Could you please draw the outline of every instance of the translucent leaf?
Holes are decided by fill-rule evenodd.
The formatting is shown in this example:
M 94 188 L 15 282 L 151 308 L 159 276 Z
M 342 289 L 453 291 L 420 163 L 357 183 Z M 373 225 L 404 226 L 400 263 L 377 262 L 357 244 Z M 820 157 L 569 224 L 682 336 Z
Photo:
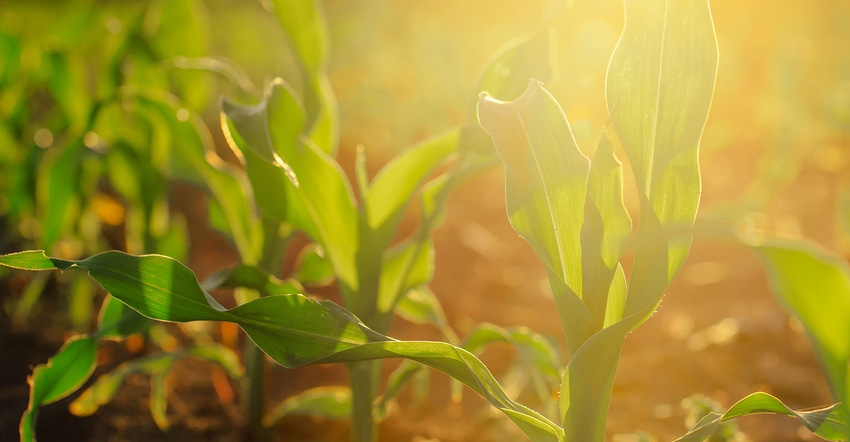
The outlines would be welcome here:
M 275 81 L 264 100 L 256 106 L 242 106 L 225 103 L 223 109 L 226 116 L 232 120 L 234 128 L 245 142 L 254 149 L 266 150 L 262 145 L 270 143 L 274 151 L 292 170 L 297 178 L 298 185 L 294 192 L 303 209 L 289 213 L 287 219 L 321 245 L 334 267 L 338 280 L 347 287 L 355 291 L 358 286 L 357 268 L 355 264 L 358 247 L 358 214 L 354 204 L 354 198 L 345 175 L 338 164 L 324 152 L 302 137 L 294 142 L 292 138 L 294 129 L 288 129 L 290 120 L 297 117 L 290 114 L 293 110 L 293 92 L 281 81 Z
M 836 325 L 850 323 L 850 268 L 844 260 L 811 243 L 770 241 L 754 247 L 766 266 L 773 292 L 790 313 L 801 322 L 811 339 L 828 379 L 835 399 L 845 404 L 840 406 L 846 416 L 848 395 L 848 364 L 850 360 L 850 338 L 844 327 Z M 845 432 L 842 436 L 850 438 L 850 432 Z
M 486 91 L 490 95 L 502 101 L 509 101 L 517 99 L 526 90 L 529 80 L 533 79 L 543 82 L 549 81 L 552 76 L 553 44 L 554 39 L 552 30 L 543 26 L 540 30 L 528 36 L 523 37 L 509 43 L 497 53 L 495 57 L 490 61 L 479 79 L 477 91 Z
M 676 442 L 700 442 L 710 437 L 719 426 L 723 422 L 747 415 L 768 413 L 788 415 L 794 417 L 809 430 L 824 439 L 834 441 L 844 440 L 847 434 L 847 417 L 843 408 L 837 404 L 813 410 L 801 411 L 796 411 L 789 408 L 778 399 L 766 393 L 758 392 L 743 398 L 721 415 L 714 413 L 701 420 L 685 435 L 677 439 Z
M 321 286 L 329 284 L 334 279 L 333 268 L 324 256 L 323 250 L 317 244 L 310 244 L 301 250 L 296 261 L 296 270 L 292 277 L 296 280 L 303 284 L 314 286 Z
M 530 82 L 526 91 L 518 100 L 503 103 L 483 94 L 479 103 L 479 120 L 483 128 L 493 137 L 494 143 L 506 166 L 507 207 L 512 227 L 527 240 L 552 274 L 561 279 L 578 297 L 582 294 L 580 232 L 583 219 L 589 161 L 578 148 L 563 112 L 554 99 L 538 82 Z
M 381 169 L 369 187 L 369 191 L 362 198 L 366 211 L 369 228 L 379 233 L 379 238 L 387 243 L 391 240 L 401 219 L 404 209 L 412 199 L 416 190 L 427 177 L 457 149 L 461 130 L 455 129 L 424 141 L 401 153 Z
M 623 187 L 622 166 L 615 156 L 610 141 L 603 135 L 593 159 L 589 175 L 587 196 L 585 204 L 585 217 L 581 232 L 583 300 L 595 317 L 599 329 L 605 322 L 608 303 L 624 304 L 625 300 L 626 290 L 612 292 L 612 282 L 619 267 L 619 262 L 625 243 L 631 232 L 631 220 L 624 206 L 622 192 Z M 609 293 L 615 294 L 620 299 L 609 299 Z
M 713 94 L 717 67 L 717 43 L 707 0 L 625 0 L 625 27 L 609 63 L 606 88 L 606 98 L 615 129 L 630 159 L 639 190 L 642 194 L 642 217 L 651 210 L 664 228 L 693 226 L 701 189 L 698 161 L 698 145 Z M 669 240 L 668 249 L 668 282 L 679 271 L 690 246 L 690 237 Z
M 381 270 L 377 301 L 378 311 L 383 313 L 392 311 L 399 300 L 407 292 L 430 281 L 433 271 L 433 247 L 429 237 L 424 235 L 417 236 L 398 245 L 385 252 Z

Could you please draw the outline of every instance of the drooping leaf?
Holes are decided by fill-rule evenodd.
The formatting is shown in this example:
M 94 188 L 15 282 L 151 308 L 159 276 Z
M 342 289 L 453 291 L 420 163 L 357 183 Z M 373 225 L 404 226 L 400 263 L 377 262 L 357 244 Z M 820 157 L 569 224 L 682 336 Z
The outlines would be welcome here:
M 230 310 L 223 308 L 203 290 L 192 272 L 180 263 L 167 257 L 155 255 L 135 256 L 114 252 L 105 252 L 83 260 L 71 261 L 50 258 L 56 268 L 66 270 L 74 268 L 84 269 L 112 295 L 147 317 L 163 321 L 186 322 L 200 320 L 215 320 L 233 322 L 239 325 L 264 352 L 281 365 L 291 367 L 310 364 L 355 362 L 387 358 L 407 358 L 435 368 L 459 380 L 480 394 L 494 406 L 504 412 L 533 440 L 563 441 L 563 432 L 559 427 L 534 411 L 515 402 L 508 397 L 480 360 L 466 350 L 441 342 L 398 342 L 371 330 L 355 317 L 330 301 L 314 301 L 300 295 L 281 295 L 262 297 Z M 6 255 L 2 263 L 18 267 L 33 261 L 31 256 L 23 255 L 18 262 Z M 43 267 L 42 263 L 36 262 L 36 267 Z
M 479 119 L 482 126 L 492 137 L 506 167 L 506 193 L 508 213 L 513 228 L 526 239 L 546 266 L 570 354 L 596 330 L 594 316 L 582 300 L 582 278 L 581 227 L 583 223 L 589 161 L 578 149 L 565 116 L 554 98 L 537 82 L 530 82 L 527 90 L 518 100 L 502 103 L 483 94 L 479 106 Z
M 763 392 L 757 392 L 743 398 L 722 414 L 713 413 L 700 421 L 685 435 L 679 438 L 674 442 L 701 442 L 711 436 L 721 423 L 740 417 L 753 414 L 762 414 L 766 413 L 787 415 L 795 418 L 809 430 L 820 437 L 832 441 L 845 440 L 847 433 L 847 416 L 843 408 L 837 404 L 812 410 L 802 411 L 796 411 L 791 409 L 775 397 Z
M 476 92 L 485 91 L 494 98 L 504 101 L 511 101 L 520 97 L 527 87 L 529 80 L 533 79 L 543 82 L 549 81 L 552 75 L 553 47 L 554 37 L 553 30 L 547 27 L 542 27 L 533 33 L 510 42 L 496 54 L 494 58 L 490 61 L 480 77 Z
M 501 102 L 483 94 L 479 104 L 479 120 L 482 126 L 491 136 L 506 166 L 507 205 L 511 224 L 517 232 L 527 240 L 552 274 L 559 278 L 580 298 L 582 292 L 580 231 L 583 219 L 589 161 L 578 149 L 563 111 L 551 95 L 537 82 L 530 82 L 526 91 L 517 101 Z
M 263 419 L 263 427 L 271 427 L 284 417 L 294 415 L 301 415 L 316 416 L 331 419 L 345 419 L 351 416 L 351 391 L 348 387 L 332 386 L 323 386 L 309 389 L 288 398 L 269 412 Z

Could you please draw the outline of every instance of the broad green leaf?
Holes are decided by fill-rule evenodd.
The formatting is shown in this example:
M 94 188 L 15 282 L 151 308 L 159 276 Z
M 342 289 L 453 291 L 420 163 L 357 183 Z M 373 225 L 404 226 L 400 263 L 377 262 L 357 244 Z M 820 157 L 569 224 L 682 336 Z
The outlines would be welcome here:
M 302 392 L 288 398 L 278 405 L 263 418 L 263 426 L 270 428 L 284 417 L 294 415 L 303 415 L 323 417 L 329 419 L 348 419 L 351 415 L 351 391 L 348 387 L 332 386 L 322 386 L 313 388 Z
M 442 342 L 408 341 L 385 341 L 365 344 L 338 352 L 316 361 L 316 363 L 332 363 L 361 361 L 385 358 L 406 358 L 434 368 L 458 380 L 480 394 L 492 405 L 503 412 L 534 441 L 564 441 L 563 432 L 559 427 L 538 413 L 510 399 L 502 389 L 484 364 L 471 353 L 461 348 Z
M 676 442 L 700 442 L 711 436 L 721 423 L 742 416 L 767 413 L 788 415 L 794 417 L 809 430 L 823 439 L 834 441 L 845 440 L 847 433 L 847 416 L 843 408 L 838 404 L 807 411 L 796 411 L 791 409 L 775 397 L 763 392 L 756 392 L 740 400 L 721 415 L 714 413 L 703 419 L 685 435 L 677 439 Z
M 477 326 L 464 340 L 461 347 L 477 355 L 481 353 L 490 344 L 502 342 L 512 345 L 519 353 L 520 369 L 527 375 L 534 379 L 537 384 L 543 386 L 545 398 L 550 397 L 553 390 L 557 388 L 561 379 L 562 366 L 559 353 L 547 338 L 525 327 L 516 327 L 504 328 L 486 322 Z M 454 384 L 453 389 L 453 397 L 459 398 L 462 393 Z
M 527 240 L 552 274 L 563 281 L 575 295 L 581 297 L 582 289 L 580 232 L 583 219 L 589 161 L 577 147 L 564 113 L 550 94 L 537 82 L 532 81 L 523 95 L 513 102 L 501 102 L 483 94 L 479 103 L 479 120 L 482 126 L 492 137 L 506 168 L 507 203 L 510 220 L 514 229 Z
M 642 195 L 642 217 L 651 210 L 664 228 L 693 226 L 701 189 L 698 161 L 698 145 L 713 94 L 717 67 L 717 43 L 707 0 L 625 0 L 625 27 L 609 63 L 606 90 L 606 98 L 616 131 L 630 159 L 639 190 Z M 668 283 L 675 276 L 687 255 L 691 238 L 670 239 L 668 246 Z
M 186 322 L 200 320 L 218 320 L 237 323 L 261 349 L 279 364 L 289 367 L 311 364 L 355 362 L 387 358 L 407 358 L 435 368 L 459 380 L 480 394 L 494 406 L 503 411 L 527 434 L 535 440 L 563 441 L 563 432 L 559 427 L 534 411 L 515 402 L 508 397 L 481 361 L 466 350 L 441 342 L 398 342 L 373 331 L 344 309 L 328 301 L 314 301 L 300 295 L 282 295 L 262 297 L 230 310 L 224 309 L 203 290 L 190 270 L 173 259 L 157 255 L 135 256 L 113 251 L 99 254 L 87 259 L 72 261 L 51 259 L 56 268 L 64 270 L 75 268 L 84 269 L 112 295 L 147 317 L 163 321 Z M 6 255 L 3 262 L 18 267 L 33 259 L 25 255 L 19 262 Z
M 846 404 L 850 395 L 848 391 L 848 364 L 850 360 L 850 337 L 846 325 L 850 323 L 850 268 L 845 260 L 810 243 L 773 240 L 753 247 L 765 264 L 770 280 L 772 290 L 788 311 L 802 323 L 810 338 L 826 373 L 835 399 Z M 841 405 L 842 412 L 847 413 L 848 405 Z M 850 438 L 850 432 L 845 432 L 843 436 Z
M 561 363 L 558 353 L 550 341 L 541 335 L 532 331 L 526 327 L 519 327 L 503 328 L 487 322 L 476 327 L 464 340 L 462 347 L 474 354 L 478 354 L 488 345 L 498 342 L 504 342 L 512 345 L 520 352 L 522 359 L 538 370 L 547 377 L 556 379 L 560 378 Z
M 581 233 L 583 297 L 585 303 L 593 314 L 600 329 L 604 325 L 609 303 L 619 305 L 625 302 L 626 291 L 611 285 L 617 272 L 622 272 L 619 262 L 625 243 L 631 232 L 631 221 L 623 203 L 622 191 L 623 187 L 622 166 L 616 157 L 610 142 L 607 137 L 603 135 L 593 159 L 589 175 L 587 196 L 585 204 L 585 218 Z M 613 288 L 617 298 L 608 299 Z M 610 315 L 616 316 L 616 312 L 612 311 Z

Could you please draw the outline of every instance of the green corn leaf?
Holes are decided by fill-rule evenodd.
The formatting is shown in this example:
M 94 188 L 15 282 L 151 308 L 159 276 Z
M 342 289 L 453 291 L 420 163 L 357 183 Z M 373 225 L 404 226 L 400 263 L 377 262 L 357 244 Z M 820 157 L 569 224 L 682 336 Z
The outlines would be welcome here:
M 323 386 L 310 389 L 297 394 L 286 399 L 267 414 L 263 419 L 263 427 L 271 427 L 284 417 L 295 415 L 307 415 L 339 420 L 350 418 L 351 414 L 351 391 L 348 387 L 332 386 Z
M 217 212 L 226 223 L 229 235 L 240 254 L 243 264 L 254 264 L 258 262 L 263 239 L 260 221 L 256 215 L 250 186 L 243 174 L 225 162 L 216 154 L 212 137 L 200 116 L 186 109 L 173 97 L 148 91 L 137 91 L 129 90 L 125 92 L 129 99 L 134 99 L 167 124 L 174 139 L 180 141 L 173 144 L 172 166 L 177 177 L 205 185 L 219 209 Z
M 380 277 L 380 283 L 378 291 L 377 304 L 378 311 L 383 313 L 392 311 L 401 297 L 410 290 L 429 282 L 433 272 L 433 245 L 429 237 L 425 235 L 418 235 L 408 240 L 403 242 L 385 252 Z
M 386 165 L 382 169 L 374 179 L 362 199 L 369 228 L 378 233 L 379 240 L 384 244 L 392 240 L 405 209 L 419 186 L 435 169 L 446 161 L 457 149 L 460 138 L 460 129 L 456 128 L 426 140 L 414 146 L 397 156 Z
M 327 28 L 319 2 L 312 0 L 307 1 L 289 0 L 272 0 L 271 4 L 283 27 L 299 60 L 299 66 L 302 71 L 302 92 L 300 96 L 305 106 L 310 139 L 319 149 L 329 154 L 333 154 L 337 148 L 338 140 L 338 120 L 335 97 L 326 73 L 328 46 Z
M 583 219 L 589 161 L 578 149 L 565 116 L 553 97 L 537 82 L 532 81 L 523 95 L 513 102 L 500 102 L 483 94 L 479 103 L 479 120 L 483 128 L 493 137 L 494 143 L 506 166 L 507 205 L 511 223 L 515 230 L 529 242 L 551 274 L 563 281 L 575 295 L 580 297 L 582 292 L 580 232 Z
M 90 376 L 96 365 L 97 339 L 86 336 L 81 336 L 67 341 L 59 351 L 44 364 L 37 366 L 29 379 L 30 387 L 30 396 L 29 403 L 20 423 L 20 429 L 21 440 L 27 442 L 34 441 L 37 415 L 40 407 L 61 399 L 77 390 Z
M 524 95 L 512 102 L 495 101 L 483 93 L 479 106 L 479 119 L 482 127 L 490 134 L 506 168 L 506 201 L 510 220 L 514 229 L 529 242 L 546 267 L 561 319 L 569 351 L 573 353 L 596 329 L 593 314 L 582 301 L 581 234 L 588 181 L 589 161 L 578 149 L 565 116 L 554 98 L 537 82 L 531 81 Z
M 210 24 L 204 2 L 197 0 L 158 0 L 151 3 L 148 7 L 143 30 L 157 59 L 166 60 L 176 57 L 200 57 L 208 54 L 211 44 Z M 193 110 L 199 112 L 204 110 L 210 98 L 210 79 L 196 72 L 188 71 L 172 71 L 171 75 L 180 96 Z
M 536 412 L 515 402 L 508 397 L 480 360 L 466 350 L 442 342 L 400 342 L 374 332 L 347 311 L 328 301 L 314 301 L 300 295 L 282 295 L 262 297 L 230 310 L 225 309 L 203 290 L 192 272 L 174 259 L 158 255 L 135 256 L 114 252 L 105 252 L 83 260 L 71 261 L 49 258 L 57 269 L 83 268 L 112 295 L 145 316 L 162 321 L 186 322 L 200 320 L 216 320 L 233 322 L 239 325 L 262 350 L 285 368 L 310 364 L 355 362 L 387 358 L 407 358 L 435 368 L 459 380 L 480 394 L 494 406 L 503 411 L 533 440 L 563 441 L 563 432 L 559 427 Z M 19 261 L 4 255 L 2 264 L 19 267 L 34 260 L 31 255 L 19 255 Z M 36 261 L 36 268 L 42 268 L 44 263 Z
M 713 94 L 717 67 L 717 43 L 707 0 L 625 0 L 625 27 L 609 63 L 606 90 L 606 98 L 616 131 L 630 159 L 642 201 L 642 217 L 651 211 L 665 229 L 693 226 L 701 189 L 698 161 L 698 145 Z M 692 241 L 689 236 L 670 240 L 668 246 L 668 283 L 679 271 Z
M 43 162 L 39 165 L 38 176 L 36 185 L 39 210 L 42 223 L 42 234 L 41 245 L 49 250 L 72 226 L 79 213 L 81 204 L 82 190 L 80 186 L 82 162 L 87 150 L 80 138 L 66 146 L 48 151 Z
M 601 329 L 606 322 L 610 324 L 613 318 L 620 319 L 626 295 L 625 287 L 613 286 L 614 278 L 623 272 L 619 262 L 625 243 L 631 232 L 631 221 L 623 203 L 622 190 L 623 186 L 622 166 L 615 156 L 610 141 L 603 135 L 592 162 L 588 183 L 588 190 L 585 206 L 585 217 L 581 232 L 583 296 L 584 301 L 594 316 L 597 328 Z M 610 298 L 609 293 L 616 295 Z
M 534 332 L 526 327 L 518 327 L 504 328 L 493 324 L 485 323 L 476 327 L 464 340 L 462 347 L 474 354 L 478 354 L 488 345 L 498 342 L 503 342 L 513 345 L 520 353 L 522 358 L 548 378 L 560 379 L 561 364 L 558 352 L 549 340 L 539 334 Z
M 294 129 L 289 129 L 287 121 L 294 117 L 288 113 L 294 112 L 296 99 L 291 89 L 278 79 L 273 84 L 262 102 L 254 107 L 223 103 L 223 113 L 233 123 L 224 127 L 233 129 L 254 150 L 270 142 L 274 151 L 294 172 L 298 185 L 293 191 L 302 209 L 288 212 L 287 220 L 306 233 L 322 246 L 334 268 L 339 281 L 354 292 L 358 286 L 358 277 L 355 262 L 358 249 L 358 216 L 352 192 L 344 173 L 335 161 L 305 138 L 293 141 Z
M 396 305 L 394 312 L 399 316 L 410 322 L 417 324 L 430 324 L 436 326 L 444 335 L 450 343 L 458 343 L 459 341 L 453 330 L 450 328 L 444 312 L 437 296 L 427 286 L 422 286 L 408 291 Z
M 677 439 L 676 442 L 700 442 L 711 436 L 721 423 L 746 415 L 767 413 L 788 415 L 794 417 L 809 430 L 820 437 L 832 441 L 845 440 L 847 433 L 847 416 L 843 408 L 837 404 L 817 409 L 805 411 L 796 411 L 789 408 L 778 399 L 766 393 L 758 392 L 743 398 L 721 415 L 713 413 L 702 419 L 685 435 Z
M 325 257 L 322 248 L 314 243 L 301 250 L 296 260 L 296 270 L 292 277 L 301 283 L 312 286 L 323 286 L 329 284 L 333 279 L 333 268 Z
M 801 322 L 811 339 L 829 381 L 834 398 L 845 404 L 840 406 L 845 416 L 850 408 L 846 405 L 850 394 L 848 379 L 848 364 L 850 360 L 850 337 L 842 325 L 850 323 L 850 267 L 845 260 L 811 243 L 772 240 L 753 247 L 761 258 L 768 272 L 772 290 L 788 311 Z M 850 430 L 842 435 L 850 440 Z
M 100 313 L 98 329 L 96 336 L 100 338 L 119 338 L 142 332 L 149 326 L 150 320 L 140 315 L 123 303 L 111 296 L 107 296 Z
M 222 287 L 236 288 L 241 287 L 256 290 L 265 295 L 273 295 L 296 294 L 304 293 L 305 291 L 298 281 L 293 279 L 281 280 L 257 266 L 251 266 L 240 264 L 233 268 L 223 270 L 216 272 L 211 275 L 203 282 L 202 287 L 206 290 L 210 291 Z
M 384 392 L 378 400 L 375 406 L 375 412 L 378 419 L 384 419 L 390 414 L 390 405 L 395 398 L 408 383 L 419 378 L 424 378 L 426 383 L 431 383 L 427 375 L 427 371 L 423 365 L 409 360 L 404 360 L 397 368 L 390 373 Z

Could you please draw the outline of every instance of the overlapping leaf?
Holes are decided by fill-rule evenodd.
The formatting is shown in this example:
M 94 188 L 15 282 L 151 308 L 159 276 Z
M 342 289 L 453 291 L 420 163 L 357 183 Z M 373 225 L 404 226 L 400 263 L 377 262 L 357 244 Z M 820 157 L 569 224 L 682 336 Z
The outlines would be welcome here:
M 563 434 L 559 427 L 532 410 L 513 401 L 504 392 L 480 360 L 466 350 L 442 342 L 398 342 L 371 330 L 355 317 L 330 301 L 313 301 L 301 295 L 282 295 L 262 297 L 230 310 L 225 309 L 203 290 L 190 270 L 175 260 L 159 255 L 133 256 L 118 252 L 106 252 L 83 260 L 71 261 L 49 258 L 39 251 L 0 256 L 0 264 L 22 269 L 26 264 L 40 270 L 52 266 L 58 269 L 83 268 L 112 295 L 145 316 L 162 321 L 186 322 L 200 320 L 230 321 L 238 324 L 264 352 L 281 365 L 291 367 L 309 364 L 354 362 L 396 357 L 410 359 L 440 370 L 459 380 L 486 398 L 491 404 L 504 412 L 533 440 L 563 441 Z

